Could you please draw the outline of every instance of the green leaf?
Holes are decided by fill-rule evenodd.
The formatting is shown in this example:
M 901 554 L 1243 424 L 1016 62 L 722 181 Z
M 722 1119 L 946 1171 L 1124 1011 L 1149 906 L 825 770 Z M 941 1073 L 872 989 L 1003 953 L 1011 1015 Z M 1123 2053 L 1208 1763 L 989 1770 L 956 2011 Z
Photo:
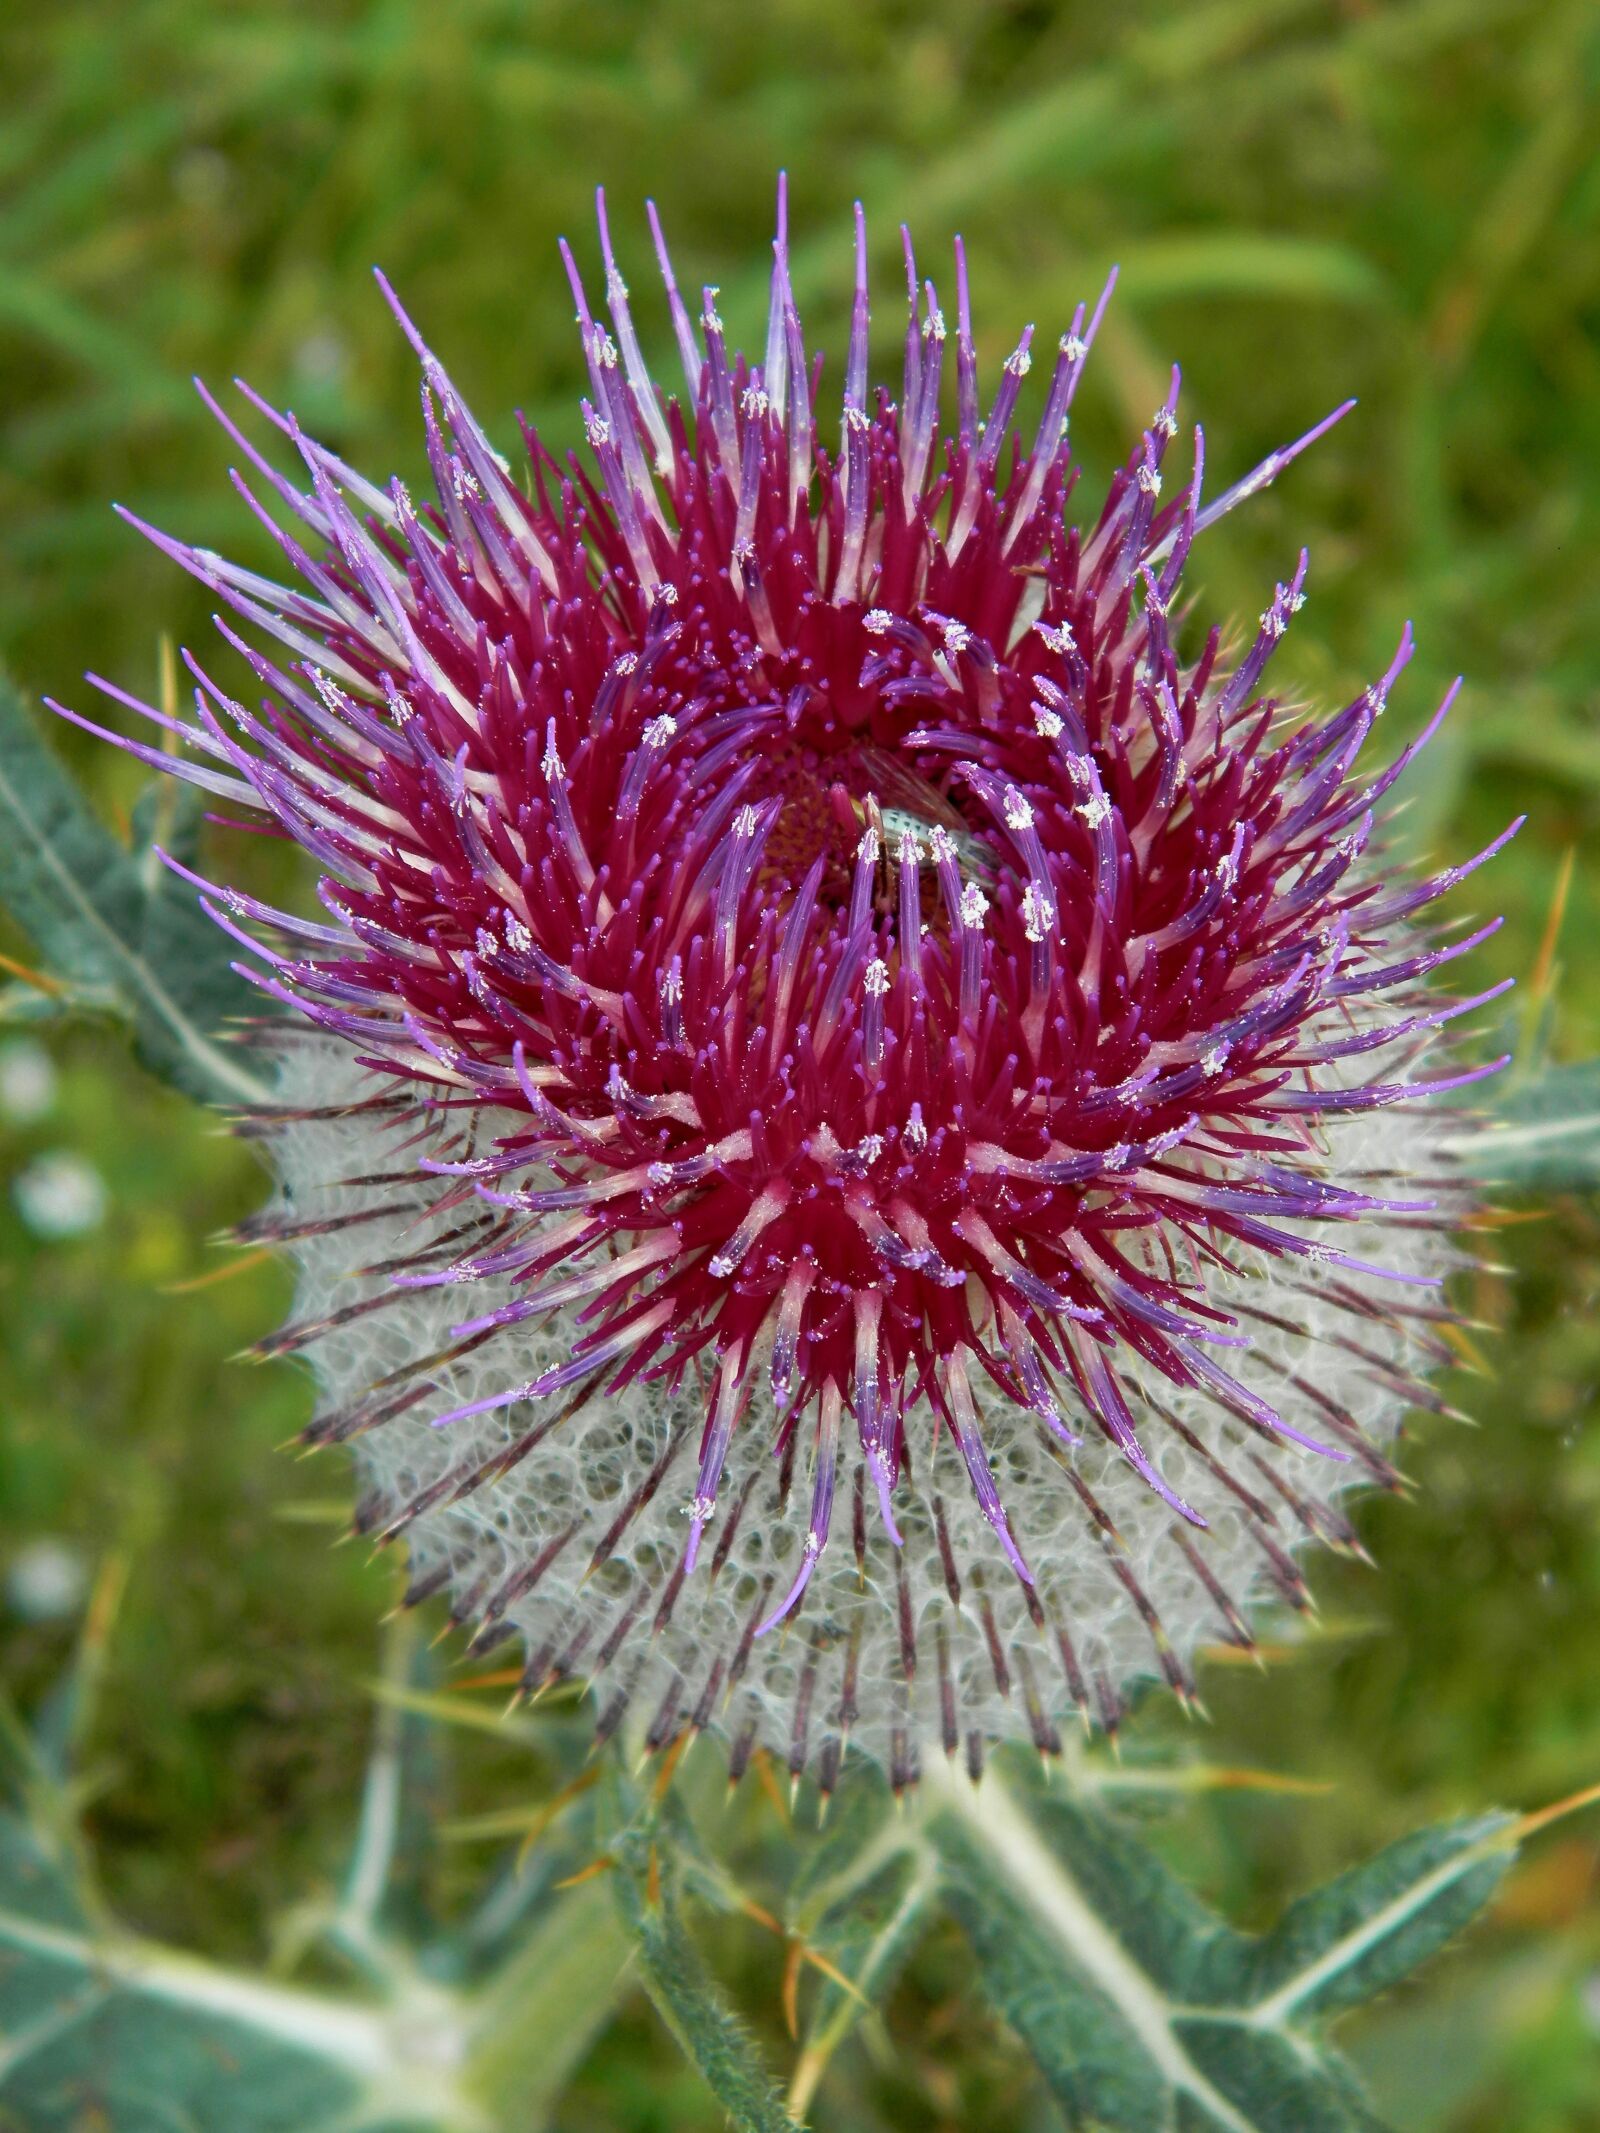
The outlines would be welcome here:
M 945 1863 L 949 1901 L 976 1951 L 987 1994 L 1026 2042 L 1069 2123 L 1116 2133 L 1370 2133 L 1379 2126 L 1347 2067 L 1321 2038 L 1323 2019 L 1385 1990 L 1444 1946 L 1486 1902 L 1513 1856 L 1518 1824 L 1496 1815 L 1418 1833 L 1298 1903 L 1264 1936 L 1241 1935 L 1205 1907 L 1160 1861 L 1103 1812 L 1019 1776 L 1000 1758 L 979 1789 L 933 1764 L 929 1832 Z
M 270 1093 L 212 1034 L 248 997 L 230 966 L 231 950 L 188 892 L 149 851 L 137 855 L 120 844 L 90 809 L 74 782 L 41 738 L 14 685 L 0 676 L 0 901 L 31 938 L 50 976 L 66 983 L 79 1002 L 120 1013 L 132 1026 L 142 1055 L 156 1072 L 207 1101 L 270 1101 Z
M 687 2056 L 691 2058 L 739 2133 L 798 2133 L 746 2030 L 717 1986 L 685 1929 L 674 1891 L 673 1861 L 656 1850 L 651 1817 L 634 1815 L 611 1847 L 618 1909 L 633 1941 L 641 1979 L 653 2004 Z
M 1221 228 L 1137 241 L 1122 248 L 1122 270 L 1137 301 L 1147 303 L 1182 297 L 1258 297 L 1303 303 L 1321 301 L 1372 307 L 1387 301 L 1386 281 L 1373 263 L 1347 244 L 1245 228 Z
M 1575 1189 L 1600 1187 L 1600 1060 L 1550 1067 L 1508 1092 L 1488 1127 L 1462 1143 L 1462 1152 L 1476 1174 L 1490 1181 L 1524 1188 Z
M 138 340 L 122 333 L 106 318 L 90 313 L 45 278 L 0 263 L 0 324 L 31 336 L 95 374 L 109 377 L 153 407 L 182 405 L 182 391 L 178 379 L 153 360 Z

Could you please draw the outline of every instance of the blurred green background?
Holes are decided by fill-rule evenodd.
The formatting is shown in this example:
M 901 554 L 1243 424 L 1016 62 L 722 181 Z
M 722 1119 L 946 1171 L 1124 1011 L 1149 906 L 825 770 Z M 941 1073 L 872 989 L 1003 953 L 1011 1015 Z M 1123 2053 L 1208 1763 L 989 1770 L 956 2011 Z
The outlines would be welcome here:
M 1386 723 L 1397 745 L 1462 669 L 1464 705 L 1411 784 L 1405 833 L 1420 854 L 1462 856 L 1523 808 L 1531 826 L 1476 889 L 1509 919 L 1475 968 L 1524 980 L 1506 1023 L 1522 1060 L 1600 1051 L 1600 876 L 1589 840 L 1600 812 L 1600 19 L 1590 0 L 1204 0 L 1186 7 L 926 0 L 615 1 L 387 0 L 373 6 L 59 0 L 0 21 L 0 653 L 30 691 L 88 705 L 84 668 L 152 690 L 160 631 L 203 645 L 207 600 L 112 518 L 115 498 L 193 541 L 262 554 L 188 377 L 243 375 L 369 473 L 421 466 L 414 370 L 367 274 L 381 261 L 498 440 L 509 446 L 517 406 L 562 444 L 578 437 L 579 354 L 555 238 L 593 262 L 591 186 L 603 179 L 651 349 L 671 344 L 648 274 L 642 198 L 657 198 L 685 278 L 717 282 L 734 336 L 758 340 L 775 167 L 790 170 L 800 300 L 813 341 L 841 350 L 852 198 L 864 199 L 884 289 L 897 287 L 897 222 L 909 217 L 930 264 L 960 229 L 972 250 L 981 357 L 992 366 L 1030 317 L 1054 335 L 1118 259 L 1122 285 L 1074 421 L 1094 492 L 1179 357 L 1216 489 L 1349 393 L 1361 404 L 1308 461 L 1206 541 L 1197 579 L 1217 612 L 1253 616 L 1303 540 L 1313 549 L 1312 601 L 1281 657 L 1295 688 L 1331 696 L 1379 672 L 1407 615 L 1421 651 Z M 93 1601 L 92 1831 L 125 1916 L 223 1957 L 260 1959 L 286 1902 L 336 1875 L 371 1718 L 376 1618 L 394 1596 L 393 1567 L 334 1546 L 346 1472 L 280 1453 L 309 1406 L 297 1375 L 229 1361 L 285 1307 L 282 1273 L 212 1247 L 261 1191 L 250 1153 L 146 1079 L 110 1034 L 0 1032 L 0 1504 L 0 1665 L 25 1708 L 47 1699 Z M 1326 1784 L 1313 1798 L 1219 1794 L 1172 1824 L 1168 1852 L 1243 1920 L 1405 1828 L 1490 1801 L 1530 1808 L 1600 1778 L 1600 1220 L 1576 1199 L 1498 1223 L 1471 1301 L 1484 1368 L 1447 1389 L 1478 1426 L 1429 1420 L 1409 1447 L 1416 1500 L 1366 1505 L 1361 1526 L 1379 1567 L 1318 1566 L 1326 1628 L 1267 1675 L 1209 1670 L 1204 1754 Z M 1469 1946 L 1343 2034 L 1389 2114 L 1413 2133 L 1575 2133 L 1600 2126 L 1600 1834 L 1581 1821 L 1538 1848 Z M 933 1939 L 890 2004 L 887 2037 L 849 2048 L 821 2092 L 821 2122 L 850 2130 L 1053 2123 L 1020 2057 L 961 1993 L 964 1956 L 952 1930 Z M 705 2126 L 712 2108 L 640 2003 L 591 2052 L 560 2124 L 602 2133 Z M 712 1948 L 781 2065 L 777 1953 L 755 1927 L 720 1926 Z M 537 1790 L 538 1772 L 488 1735 L 456 1742 L 447 1787 L 463 1809 Z M 132 767 L 64 732 L 58 743 L 115 815 L 139 790 Z M 460 1846 L 445 1869 L 466 1890 L 481 1858 Z M 889 299 L 878 306 L 883 367 L 900 328 Z M 1137 1724 L 1152 1739 L 1183 1730 L 1155 1706 Z

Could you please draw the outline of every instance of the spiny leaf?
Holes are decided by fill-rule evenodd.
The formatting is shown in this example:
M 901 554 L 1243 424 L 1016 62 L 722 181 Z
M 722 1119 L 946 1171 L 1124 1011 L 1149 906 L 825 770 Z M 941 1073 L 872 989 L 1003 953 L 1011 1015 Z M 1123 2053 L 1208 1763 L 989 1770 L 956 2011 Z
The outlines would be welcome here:
M 0 2110 L 35 2133 L 67 2133 L 97 2119 L 125 2133 L 170 2133 L 174 2125 L 227 2126 L 230 2133 L 351 2133 L 483 2126 L 437 2046 L 458 2020 L 448 1995 L 420 1984 L 387 2007 L 338 2000 L 223 1969 L 122 1932 L 102 1916 L 69 1836 L 59 1794 L 14 1726 L 6 1735 L 0 1826 Z
M 999 1758 L 980 1789 L 933 1765 L 929 1831 L 945 1862 L 949 1902 L 977 1952 L 985 1989 L 1030 2048 L 1069 2123 L 1116 2133 L 1371 2133 L 1378 2124 L 1349 2071 L 1321 2037 L 1321 2019 L 1381 1992 L 1420 1966 L 1459 1931 L 1493 1893 L 1527 1824 L 1494 1815 L 1418 1833 L 1292 1906 L 1272 1933 L 1244 1936 L 1208 1910 L 1164 1865 L 1103 1812 L 1018 1774 L 1016 1765 Z
M 1259 2025 L 1298 2022 L 1356 2005 L 1399 1982 L 1455 1936 L 1486 1902 L 1511 1862 L 1511 1846 L 1502 1840 L 1516 1826 L 1511 1816 L 1491 1814 L 1416 1832 L 1290 1906 L 1277 1926 L 1249 1949 L 1246 1968 L 1237 1977 L 1218 1975 L 1215 1984 L 1225 1992 L 1236 1987 L 1251 2003 L 1252 2021 Z
M 38 732 L 14 685 L 0 675 L 0 901 L 32 940 L 50 977 L 63 981 L 84 1002 L 126 1017 L 151 1068 L 185 1089 L 210 1100 L 270 1101 L 270 1093 L 211 1034 L 245 1000 L 223 937 L 163 867 L 151 872 L 102 825 Z
M 624 1989 L 628 1942 L 608 1891 L 599 1886 L 543 1903 L 504 1940 L 504 1952 L 470 1992 L 433 1982 L 441 1957 L 452 1974 L 467 1968 L 459 1945 L 441 1945 L 427 1961 L 388 1928 L 383 1897 L 389 1853 L 403 1826 L 403 1787 L 392 1759 L 402 1743 L 381 1733 L 355 1861 L 334 1925 L 336 1941 L 358 1960 L 371 1988 L 365 1999 L 303 1989 L 210 1963 L 123 1931 L 100 1904 L 78 1838 L 68 1793 L 0 1703 L 0 2125 L 42 2133 L 76 2133 L 93 2123 L 124 2133 L 172 2133 L 180 2127 L 231 2133 L 535 2133 Z
M 1470 1159 L 1479 1176 L 1520 1188 L 1579 1189 L 1600 1186 L 1600 1060 L 1551 1067 L 1506 1093 L 1489 1128 L 1471 1139 Z

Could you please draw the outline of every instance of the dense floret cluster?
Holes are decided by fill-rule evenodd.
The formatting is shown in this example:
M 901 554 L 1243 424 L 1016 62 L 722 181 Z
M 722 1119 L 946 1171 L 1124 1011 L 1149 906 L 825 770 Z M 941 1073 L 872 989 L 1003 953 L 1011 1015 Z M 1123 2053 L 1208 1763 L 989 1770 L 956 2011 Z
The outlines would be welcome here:
M 709 1723 L 833 1779 L 852 1736 L 909 1780 L 923 1750 L 1028 1730 L 1046 1748 L 1069 1708 L 1112 1724 L 1127 1680 L 1157 1670 L 1182 1693 L 1199 1641 L 1249 1638 L 1244 1611 L 1262 1583 L 1298 1601 L 1300 1541 L 1353 1539 L 1333 1497 L 1352 1480 L 1393 1480 L 1384 1450 L 1440 1349 L 1456 1185 L 1425 1097 L 1471 1076 L 1422 1066 L 1439 1026 L 1471 1004 L 1422 983 L 1477 940 L 1422 931 L 1427 906 L 1470 869 L 1406 880 L 1374 860 L 1380 805 L 1422 740 L 1370 775 L 1358 761 L 1408 655 L 1331 715 L 1288 714 L 1263 688 L 1269 660 L 1305 595 L 1303 554 L 1234 657 L 1185 613 L 1179 583 L 1197 534 L 1276 475 L 1327 423 L 1208 503 L 1200 432 L 1178 453 L 1178 376 L 1090 523 L 1070 522 L 1069 412 L 1106 298 L 1054 344 L 1026 436 L 1018 427 L 1031 327 L 982 397 L 960 248 L 953 331 L 905 245 L 909 308 L 898 388 L 870 389 L 864 227 L 836 445 L 794 308 L 781 212 L 762 361 L 729 354 L 711 290 L 692 321 L 655 230 L 685 390 L 669 398 L 647 370 L 601 208 L 607 325 L 571 271 L 590 380 L 586 454 L 560 457 L 532 433 L 514 471 L 415 331 L 432 495 L 375 487 L 261 404 L 304 461 L 293 483 L 223 415 L 253 474 L 235 479 L 291 566 L 283 586 L 154 533 L 247 627 L 219 626 L 266 692 L 253 711 L 200 669 L 184 754 L 123 742 L 296 839 L 322 870 L 315 922 L 199 885 L 299 1034 L 278 1025 L 277 1201 L 258 1226 L 302 1258 L 302 1310 L 268 1349 L 308 1353 L 323 1391 L 311 1438 L 357 1443 L 364 1529 L 410 1540 L 414 1594 L 446 1587 L 480 1647 L 518 1633 L 527 1682 L 593 1681 L 604 1731 L 632 1715 L 652 1746 Z

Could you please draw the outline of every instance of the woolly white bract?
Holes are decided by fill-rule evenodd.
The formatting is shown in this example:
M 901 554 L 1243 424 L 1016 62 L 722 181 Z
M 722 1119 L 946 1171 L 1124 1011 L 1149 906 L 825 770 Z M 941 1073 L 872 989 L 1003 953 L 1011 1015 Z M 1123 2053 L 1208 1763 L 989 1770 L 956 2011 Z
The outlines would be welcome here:
M 353 1314 L 306 1345 L 322 1416 L 342 1427 L 424 1387 L 423 1397 L 351 1440 L 361 1479 L 361 1529 L 405 1534 L 412 1594 L 446 1589 L 459 1620 L 518 1638 L 530 1685 L 595 1678 L 597 1720 L 662 1746 L 690 1724 L 728 1737 L 740 1768 L 756 1740 L 831 1784 L 847 1738 L 908 1782 L 933 1744 L 980 1761 L 985 1742 L 1020 1735 L 1051 1749 L 1066 1714 L 1115 1725 L 1129 1685 L 1153 1675 L 1186 1692 L 1198 1647 L 1247 1641 L 1256 1603 L 1306 1604 L 1295 1557 L 1308 1542 L 1353 1544 L 1337 1500 L 1347 1489 L 1394 1478 L 1382 1455 L 1421 1394 L 1416 1373 L 1440 1360 L 1434 1318 L 1388 1282 L 1310 1261 L 1287 1273 L 1281 1258 L 1252 1253 L 1210 1292 L 1253 1333 L 1240 1381 L 1311 1438 L 1336 1441 L 1343 1417 L 1359 1416 L 1363 1456 L 1339 1463 L 1220 1414 L 1211 1397 L 1149 1375 L 1129 1389 L 1160 1416 L 1162 1475 L 1208 1522 L 1192 1532 L 1103 1439 L 1059 1450 L 1028 1411 L 980 1394 L 984 1435 L 1037 1585 L 1017 1581 L 975 1499 L 957 1448 L 927 1417 L 896 1503 L 902 1548 L 875 1524 L 862 1470 L 853 1478 L 852 1539 L 824 1556 L 800 1620 L 758 1638 L 774 1593 L 792 1580 L 803 1539 L 807 1465 L 774 1457 L 775 1415 L 755 1413 L 731 1445 L 709 1557 L 684 1578 L 681 1560 L 705 1397 L 692 1382 L 673 1396 L 642 1382 L 568 1413 L 565 1394 L 435 1429 L 433 1417 L 498 1389 L 504 1362 L 490 1350 L 435 1367 L 463 1310 L 459 1288 L 398 1291 L 371 1266 L 459 1249 L 459 1214 L 430 1215 L 420 1197 L 339 1180 L 394 1174 L 424 1151 L 410 1113 L 344 1111 L 371 1096 L 371 1079 L 340 1045 L 309 1039 L 286 1050 L 279 1088 L 287 1104 L 334 1114 L 276 1130 L 270 1143 L 282 1184 L 267 1223 L 314 1226 L 291 1246 L 300 1274 L 294 1324 Z M 1349 1115 L 1326 1135 L 1329 1171 L 1378 1190 L 1443 1158 L 1443 1122 L 1388 1110 Z M 1441 1278 L 1459 1259 L 1439 1226 L 1377 1220 L 1340 1230 L 1340 1248 L 1357 1257 L 1382 1251 L 1395 1273 Z M 528 1376 L 564 1360 L 581 1332 L 567 1313 L 525 1337 Z M 473 1306 L 512 1301 L 511 1280 L 474 1282 Z M 1350 1338 L 1351 1302 L 1371 1313 L 1364 1339 Z M 516 1121 L 485 1116 L 477 1129 L 487 1141 Z

